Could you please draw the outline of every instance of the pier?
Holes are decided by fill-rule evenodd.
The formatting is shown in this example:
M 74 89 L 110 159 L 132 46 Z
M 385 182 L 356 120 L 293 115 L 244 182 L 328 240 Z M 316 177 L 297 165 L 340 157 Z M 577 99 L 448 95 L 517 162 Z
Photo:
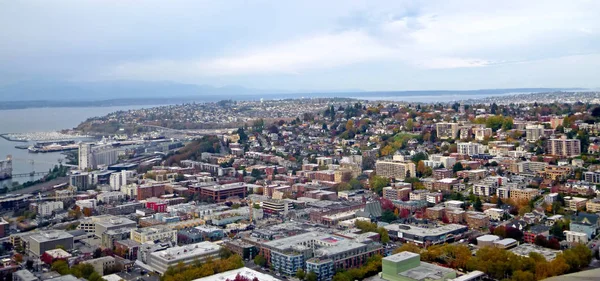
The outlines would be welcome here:
M 48 174 L 48 172 L 29 172 L 31 173 L 26 173 L 12 174 L 12 178 L 24 177 L 28 177 L 39 176 Z

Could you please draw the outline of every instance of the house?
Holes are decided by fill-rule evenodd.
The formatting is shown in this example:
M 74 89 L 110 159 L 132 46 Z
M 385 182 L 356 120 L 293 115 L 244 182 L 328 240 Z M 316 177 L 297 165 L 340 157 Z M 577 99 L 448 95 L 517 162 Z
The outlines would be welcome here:
M 586 233 L 589 240 L 597 234 L 597 230 L 599 226 L 599 219 L 598 215 L 579 212 L 578 214 L 571 217 L 570 230 L 576 232 Z

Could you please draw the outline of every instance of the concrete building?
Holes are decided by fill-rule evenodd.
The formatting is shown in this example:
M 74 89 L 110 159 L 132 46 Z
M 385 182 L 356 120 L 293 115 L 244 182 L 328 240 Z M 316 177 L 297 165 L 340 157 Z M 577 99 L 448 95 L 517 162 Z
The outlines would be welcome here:
M 77 228 L 93 234 L 97 237 L 101 238 L 103 233 L 109 230 L 115 230 L 123 228 L 136 228 L 137 224 L 136 222 L 126 218 L 118 217 L 110 215 L 102 215 L 98 216 L 94 216 L 82 219 L 79 224 Z
M 165 250 L 150 253 L 148 257 L 147 264 L 155 270 L 155 272 L 162 274 L 171 266 L 175 266 L 180 263 L 186 265 L 197 261 L 202 262 L 208 259 L 218 259 L 221 247 L 218 245 L 211 242 L 201 242 L 199 243 L 193 244 L 165 249 Z
M 381 278 L 390 281 L 422 281 L 437 280 L 441 281 L 456 278 L 456 273 L 454 270 L 447 268 L 420 261 L 420 255 L 408 251 L 404 251 L 384 258 L 382 260 L 382 269 Z
M 526 133 L 526 140 L 530 142 L 534 142 L 540 139 L 544 134 L 544 126 L 542 125 L 529 125 L 528 127 L 527 125 L 525 129 Z
M 44 202 L 38 203 L 37 208 L 37 212 L 40 216 L 44 217 L 51 216 L 54 212 L 59 210 L 63 210 L 64 204 L 62 201 L 46 201 L 48 202 Z
M 581 155 L 581 145 L 580 140 L 576 139 L 567 139 L 565 135 L 561 138 L 557 139 L 548 139 L 548 154 L 553 155 L 567 157 L 573 157 Z
M 74 236 L 64 231 L 54 230 L 50 230 L 30 235 L 26 239 L 28 252 L 38 257 L 39 257 L 45 252 L 49 250 L 55 249 L 59 246 L 62 246 L 65 250 L 69 250 L 73 249 Z
M 592 199 L 586 202 L 586 211 L 592 213 L 599 213 L 600 211 L 600 199 L 595 198 L 597 199 Z
M 89 260 L 83 262 L 83 263 L 92 265 L 93 266 L 95 271 L 101 276 L 103 276 L 108 273 L 112 271 L 116 264 L 116 260 L 114 257 L 110 256 L 104 256 L 106 257 L 102 257 Z
M 540 194 L 540 190 L 531 188 L 527 188 L 523 189 L 510 189 L 510 193 L 509 197 L 514 200 L 525 200 L 529 201 Z
M 458 142 L 457 145 L 457 153 L 472 156 L 472 155 L 481 154 L 485 153 L 486 148 L 487 147 L 483 145 L 478 143 L 468 142 Z
M 28 270 L 24 269 L 23 270 L 19 270 L 13 273 L 13 281 L 38 281 L 39 279 L 32 273 Z
M 193 280 L 194 281 L 217 281 L 230 280 L 234 280 L 238 275 L 246 278 L 249 280 L 272 281 L 279 281 L 281 280 L 270 275 L 262 273 L 246 267 L 242 268 L 228 271 L 216 274 L 206 277 Z
M 162 227 L 145 227 L 147 228 L 132 229 L 130 233 L 130 239 L 141 244 L 152 241 L 160 240 L 167 241 L 172 241 L 177 243 L 177 231 L 173 229 Z
M 589 240 L 588 239 L 588 235 L 585 233 L 578 232 L 572 231 L 565 231 L 563 232 L 566 238 L 566 241 L 570 243 L 576 243 L 587 244 Z
M 249 189 L 245 183 L 240 182 L 238 183 L 234 183 L 222 185 L 202 186 L 198 187 L 200 194 L 200 198 L 209 198 L 218 203 L 226 201 L 230 197 L 234 197 L 245 198 Z
M 495 235 L 484 235 L 476 238 L 477 242 L 477 246 L 482 247 L 489 246 L 493 246 L 495 242 L 500 240 L 500 237 Z
M 459 130 L 459 126 L 458 123 L 437 123 L 436 125 L 436 129 L 437 137 L 441 139 L 456 139 L 458 135 Z
M 347 269 L 360 266 L 371 256 L 378 254 L 382 254 L 383 250 L 382 245 L 369 239 L 358 241 L 340 236 L 317 232 L 309 232 L 267 242 L 262 245 L 261 250 L 275 271 L 279 271 L 287 275 L 294 275 L 298 269 L 305 268 L 309 271 L 314 271 L 317 275 L 319 280 L 331 280 L 336 270 L 343 269 Z
M 596 171 L 589 171 L 584 173 L 584 179 L 587 183 L 588 182 L 595 184 L 600 184 L 600 172 Z
M 460 236 L 468 231 L 468 227 L 463 225 L 455 224 L 447 224 L 432 228 L 426 228 L 404 224 L 391 224 L 383 227 L 388 231 L 390 238 L 398 239 L 402 241 L 414 243 L 419 245 L 423 245 L 427 243 L 434 244 L 441 244 L 449 240 Z
M 414 177 L 416 176 L 416 165 L 412 162 L 404 162 L 388 161 L 378 160 L 376 163 L 376 174 L 380 176 L 394 179 L 401 180 L 405 179 L 407 176 Z
M 397 188 L 389 186 L 383 188 L 383 196 L 385 199 L 394 200 L 407 200 L 411 191 L 411 187 L 407 187 Z
M 124 200 L 125 200 L 125 194 L 119 191 L 110 191 L 108 192 L 103 192 L 97 195 L 96 197 L 99 203 L 100 202 L 108 204 L 117 203 L 118 203 Z
M 588 200 L 587 198 L 574 197 L 570 197 L 570 196 L 564 198 L 565 203 L 565 207 L 569 209 L 569 210 L 576 211 L 585 207 Z

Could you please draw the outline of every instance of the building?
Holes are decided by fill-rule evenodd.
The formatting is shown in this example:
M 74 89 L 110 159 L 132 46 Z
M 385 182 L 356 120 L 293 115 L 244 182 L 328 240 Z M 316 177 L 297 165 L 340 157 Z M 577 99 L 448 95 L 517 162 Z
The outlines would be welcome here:
M 129 239 L 130 237 L 131 230 L 136 228 L 137 227 L 134 227 L 130 228 L 120 228 L 112 230 L 108 230 L 103 233 L 102 232 L 101 241 L 101 245 L 106 248 L 113 249 L 111 248 L 115 247 L 115 242 Z
M 588 235 L 585 233 L 578 232 L 572 231 L 563 231 L 564 234 L 568 243 L 576 243 L 587 244 L 589 240 L 588 239 Z
M 213 281 L 234 280 L 238 276 L 244 277 L 248 280 L 273 281 L 279 281 L 281 280 L 270 275 L 262 273 L 246 267 L 241 268 L 224 272 L 201 278 L 192 281 Z
M 592 199 L 586 202 L 586 211 L 590 213 L 599 213 L 600 211 L 600 199 L 595 198 L 597 199 Z
M 98 237 L 102 237 L 102 234 L 109 230 L 115 230 L 123 228 L 136 228 L 137 224 L 136 222 L 126 218 L 118 217 L 110 215 L 103 215 L 99 216 L 95 216 L 82 219 L 79 224 L 77 228 L 85 231 L 89 233 L 94 233 Z
M 504 216 L 506 212 L 504 209 L 496 208 L 491 208 L 483 211 L 488 216 L 490 220 L 501 221 Z
M 103 203 L 108 204 L 118 203 L 125 200 L 125 194 L 119 191 L 110 191 L 108 192 L 103 192 L 97 195 L 96 197 L 98 201 Z
M 497 185 L 491 184 L 476 184 L 474 185 L 473 186 L 473 194 L 476 196 L 481 196 L 490 197 L 496 195 Z
M 59 210 L 63 210 L 64 204 L 62 201 L 49 201 L 45 202 L 42 202 L 37 204 L 37 212 L 40 216 L 45 217 L 53 215 L 54 212 Z
M 98 168 L 98 166 L 108 166 L 114 164 L 118 162 L 118 157 L 121 151 L 121 149 L 114 147 L 110 144 L 97 146 L 92 147 L 92 143 L 81 143 L 79 146 L 79 163 L 78 168 L 82 171 L 90 170 L 94 170 Z
M 59 248 L 56 249 L 48 250 L 41 255 L 40 260 L 49 265 L 58 260 L 61 260 L 68 261 L 68 259 L 72 257 L 72 255 L 64 250 Z
M 224 243 L 224 247 L 228 248 L 228 249 L 242 257 L 245 260 L 252 260 L 257 254 L 258 256 L 258 248 L 254 245 L 243 241 L 239 239 L 235 240 L 229 240 Z
M 420 261 L 420 255 L 412 252 L 405 251 L 386 257 L 382 259 L 382 267 L 381 278 L 390 281 L 418 281 L 441 280 L 448 280 L 456 278 L 456 273 L 454 270 L 447 268 Z
M 526 140 L 530 142 L 534 142 L 540 139 L 544 134 L 544 126 L 542 125 L 529 125 L 528 127 L 527 125 L 525 129 L 526 133 Z
M 412 162 L 405 162 L 389 161 L 377 160 L 376 163 L 376 174 L 380 176 L 399 180 L 403 180 L 407 177 L 416 177 L 416 165 Z
M 597 233 L 599 226 L 599 219 L 598 215 L 580 212 L 578 214 L 571 217 L 571 220 L 569 230 L 576 232 L 585 233 L 588 237 L 588 239 L 592 239 Z
M 553 155 L 567 157 L 573 157 L 581 155 L 581 145 L 580 140 L 576 139 L 567 139 L 565 135 L 561 138 L 557 139 L 549 139 L 547 144 L 548 146 L 548 154 Z
M 91 143 L 81 143 L 79 144 L 78 157 L 79 161 L 78 166 L 79 171 L 84 171 L 93 169 L 93 165 L 91 155 Z
M 456 139 L 458 135 L 459 130 L 459 126 L 458 123 L 437 123 L 436 125 L 436 129 L 437 137 L 441 139 Z
M 95 271 L 101 276 L 103 276 L 113 270 L 116 264 L 116 260 L 114 257 L 110 256 L 106 256 L 98 258 L 97 258 L 85 261 L 83 263 L 92 265 L 93 266 Z
M 564 197 L 565 205 L 569 210 L 576 211 L 582 209 L 587 206 L 586 205 L 588 199 L 584 198 L 576 197 L 572 197 L 568 196 L 570 197 Z
M 65 250 L 69 250 L 73 249 L 74 237 L 70 234 L 68 232 L 56 230 L 50 230 L 42 232 L 31 235 L 26 238 L 27 242 L 27 247 L 28 252 L 38 257 L 39 257 L 45 252 L 49 250 L 55 249 L 59 246 L 62 246 Z
M 38 281 L 39 279 L 32 273 L 28 270 L 24 269 L 23 270 L 19 270 L 15 272 L 11 275 L 13 275 L 12 281 Z
M 490 128 L 475 128 L 474 131 L 475 136 L 475 140 L 482 141 L 492 136 L 492 129 Z
M 177 231 L 173 229 L 162 227 L 161 228 L 157 227 L 145 227 L 147 228 L 132 229 L 130 233 L 130 239 L 141 244 L 152 241 L 162 240 L 163 241 L 170 241 L 177 242 Z
M 208 198 L 213 200 L 211 201 L 219 203 L 226 201 L 230 197 L 234 197 L 245 198 L 249 189 L 245 183 L 240 182 L 238 183 L 234 183 L 222 185 L 202 186 L 198 188 L 200 193 L 200 198 Z
M 75 187 L 76 189 L 80 191 L 84 191 L 92 188 L 93 187 L 92 182 L 92 178 L 90 174 L 86 172 L 82 172 L 84 173 L 74 173 L 70 175 L 69 176 L 69 183 L 71 187 Z
M 521 200 L 525 200 L 529 201 L 536 197 L 540 195 L 540 190 L 531 188 L 526 188 L 522 189 L 510 189 L 510 193 L 509 197 L 513 200 L 517 200 L 517 201 Z
M 262 202 L 262 207 L 264 211 L 265 214 L 280 215 L 288 215 L 286 214 L 290 211 L 289 210 L 293 209 L 293 203 L 292 201 L 283 199 L 284 200 L 266 200 Z
M 426 228 L 404 224 L 391 224 L 383 227 L 388 231 L 390 238 L 397 239 L 401 241 L 414 243 L 418 245 L 433 244 L 441 244 L 456 238 L 467 232 L 468 228 L 467 226 L 456 224 L 447 224 L 432 228 Z
M 527 243 L 535 243 L 535 238 L 538 236 L 542 236 L 546 238 L 548 238 L 550 234 L 549 233 L 550 227 L 545 225 L 534 225 L 529 228 L 529 229 L 524 231 L 523 234 L 524 232 L 523 240 Z
M 144 184 L 146 185 L 141 185 L 137 187 L 135 194 L 137 196 L 137 201 L 149 199 L 147 198 L 159 197 L 165 194 L 165 185 L 163 184 Z M 128 194 L 130 193 L 125 193 Z
M 535 175 L 539 172 L 544 170 L 548 164 L 549 163 L 544 162 L 524 161 L 523 162 L 519 162 L 512 165 L 511 164 L 511 169 L 513 173 L 515 173 L 527 175 Z
M 485 153 L 486 148 L 487 147 L 483 145 L 478 143 L 468 142 L 458 142 L 457 145 L 457 153 L 472 156 L 472 155 L 481 154 Z
M 388 186 L 383 188 L 383 196 L 385 199 L 392 200 L 399 200 L 403 201 L 404 200 L 408 200 L 411 189 L 410 187 L 395 188 L 395 187 Z
M 600 172 L 596 171 L 589 171 L 584 173 L 584 179 L 587 183 L 588 182 L 595 184 L 600 184 Z
M 319 280 L 331 280 L 336 270 L 347 269 L 361 266 L 370 257 L 374 255 L 383 253 L 382 245 L 369 239 L 358 241 L 340 236 L 319 232 L 309 232 L 267 242 L 262 244 L 261 251 L 275 270 L 287 275 L 295 275 L 298 269 L 306 268 L 309 271 L 314 271 L 317 275 Z
M 155 252 L 149 254 L 147 264 L 160 274 L 164 274 L 170 266 L 175 266 L 180 263 L 185 265 L 190 264 L 196 261 L 201 262 L 205 261 L 208 259 L 218 259 L 221 247 L 218 245 L 211 242 L 202 242 L 183 246 L 179 246 Z
M 512 248 L 516 246 L 518 246 L 518 241 L 514 239 L 510 238 L 506 238 L 493 242 L 494 246 L 499 248 L 506 249 Z
M 500 237 L 495 235 L 483 235 L 481 236 L 476 238 L 477 244 L 477 246 L 482 247 L 489 246 L 493 246 L 495 242 L 500 240 Z

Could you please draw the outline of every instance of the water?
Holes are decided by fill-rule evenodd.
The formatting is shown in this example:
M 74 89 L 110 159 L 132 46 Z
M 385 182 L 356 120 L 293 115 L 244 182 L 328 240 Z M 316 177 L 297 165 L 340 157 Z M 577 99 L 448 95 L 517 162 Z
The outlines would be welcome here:
M 112 112 L 122 110 L 146 108 L 153 107 L 148 105 L 142 106 L 134 106 L 97 107 L 83 108 L 40 108 L 9 110 L 0 110 L 0 133 L 15 133 L 38 132 L 45 132 L 73 128 L 88 118 L 92 117 L 105 115 Z M 30 153 L 26 150 L 18 149 L 14 147 L 17 145 L 27 145 L 27 143 L 19 142 L 13 142 L 0 138 L 0 158 L 4 159 L 6 155 L 12 155 L 13 159 L 13 174 L 28 173 L 32 171 L 47 171 L 58 164 L 58 159 L 64 159 L 64 155 L 59 152 L 47 153 Z M 7 185 L 12 185 L 13 181 L 22 183 L 26 181 L 39 179 L 39 177 L 24 177 L 16 178 L 0 181 L 0 186 Z M 31 162 L 33 159 L 33 166 Z

